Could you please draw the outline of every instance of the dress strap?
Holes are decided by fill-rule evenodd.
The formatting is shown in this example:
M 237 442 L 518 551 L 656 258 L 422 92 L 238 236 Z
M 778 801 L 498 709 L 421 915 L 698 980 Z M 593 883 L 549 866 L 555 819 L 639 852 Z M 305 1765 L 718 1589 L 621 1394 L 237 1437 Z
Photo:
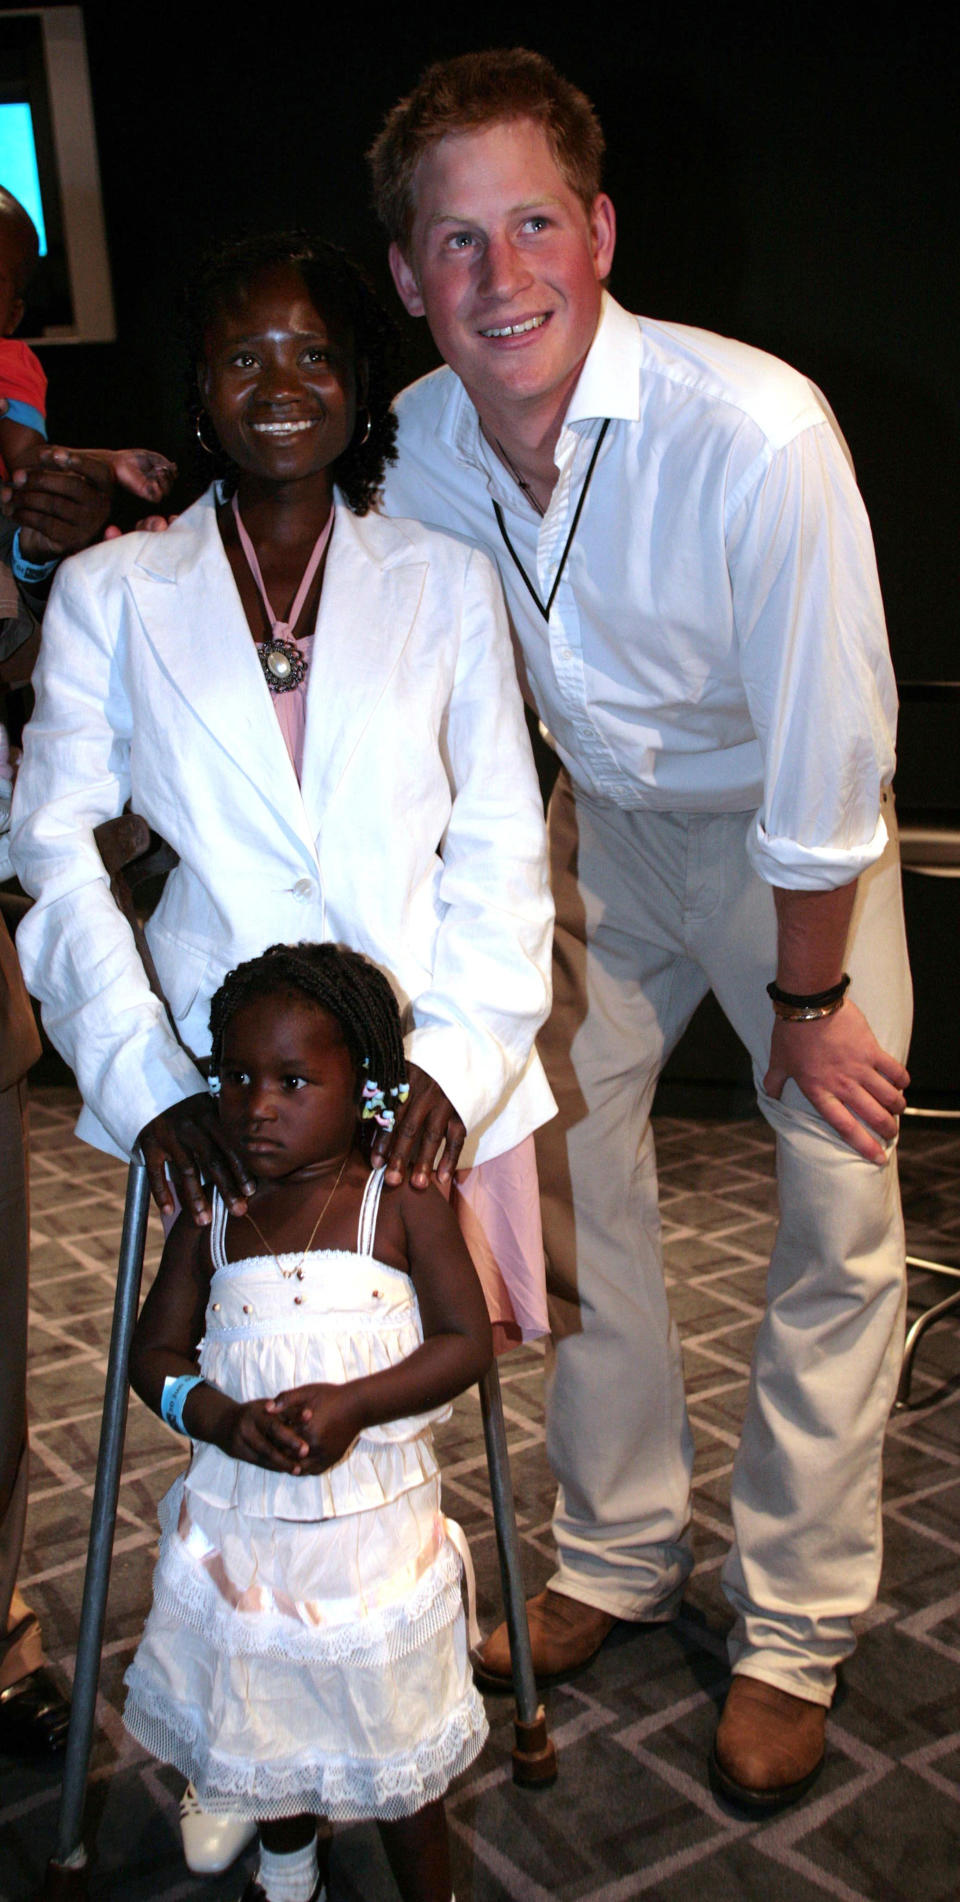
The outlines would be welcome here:
M 372 1256 L 380 1201 L 386 1173 L 386 1164 L 371 1172 L 364 1189 L 359 1219 L 357 1253 L 362 1256 Z
M 227 1207 L 215 1185 L 212 1192 L 212 1218 L 210 1236 L 210 1252 L 214 1273 L 228 1266 L 225 1253 L 225 1231 L 227 1216 Z

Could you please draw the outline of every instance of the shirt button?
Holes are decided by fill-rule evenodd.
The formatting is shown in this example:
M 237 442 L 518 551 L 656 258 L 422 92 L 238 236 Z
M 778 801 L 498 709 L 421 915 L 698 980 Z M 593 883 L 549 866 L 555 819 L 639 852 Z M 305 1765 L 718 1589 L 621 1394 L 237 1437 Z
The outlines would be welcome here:
M 566 646 L 561 649 L 561 659 L 566 662 L 572 661 L 573 655 L 570 647 Z
M 291 889 L 292 893 L 298 900 L 305 901 L 312 897 L 314 893 L 314 888 L 312 883 L 308 878 L 304 878 L 297 881 Z

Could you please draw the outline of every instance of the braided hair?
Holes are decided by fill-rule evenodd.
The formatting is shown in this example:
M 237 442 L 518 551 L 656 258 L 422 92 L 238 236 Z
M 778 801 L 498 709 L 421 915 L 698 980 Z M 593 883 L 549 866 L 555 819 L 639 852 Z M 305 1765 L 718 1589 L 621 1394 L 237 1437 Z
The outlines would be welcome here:
M 398 332 L 372 290 L 363 272 L 340 247 L 300 229 L 245 238 L 218 248 L 201 263 L 188 288 L 184 324 L 189 361 L 189 407 L 192 421 L 210 431 L 197 381 L 204 358 L 206 333 L 214 317 L 258 275 L 274 266 L 290 264 L 297 270 L 314 304 L 329 322 L 340 322 L 351 336 L 358 375 L 365 374 L 364 406 L 370 423 L 366 436 L 359 420 L 352 440 L 331 470 L 335 481 L 352 512 L 362 516 L 375 504 L 388 462 L 396 461 L 396 419 L 390 406 L 397 386 Z M 210 443 L 203 474 L 222 477 L 226 495 L 236 487 L 237 468 L 217 445 Z
M 211 1074 L 219 1075 L 225 1031 L 233 1015 L 251 1000 L 283 994 L 305 999 L 337 1020 L 354 1065 L 356 1107 L 365 1124 L 372 1121 L 392 1129 L 394 1111 L 407 1097 L 406 1067 L 398 1003 L 390 983 L 377 966 L 360 953 L 334 943 L 302 943 L 297 945 L 277 944 L 228 973 L 210 1003 L 210 1026 L 212 1042 Z

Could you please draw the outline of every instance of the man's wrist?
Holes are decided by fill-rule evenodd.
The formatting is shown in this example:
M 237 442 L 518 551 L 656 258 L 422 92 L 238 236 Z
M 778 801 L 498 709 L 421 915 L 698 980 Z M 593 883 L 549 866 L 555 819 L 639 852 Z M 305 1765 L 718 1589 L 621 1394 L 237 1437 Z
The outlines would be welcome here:
M 849 974 L 844 973 L 836 984 L 812 993 L 804 994 L 789 992 L 781 988 L 775 980 L 766 986 L 775 1014 L 781 1021 L 792 1022 L 814 1021 L 834 1014 L 841 1008 L 850 983 Z

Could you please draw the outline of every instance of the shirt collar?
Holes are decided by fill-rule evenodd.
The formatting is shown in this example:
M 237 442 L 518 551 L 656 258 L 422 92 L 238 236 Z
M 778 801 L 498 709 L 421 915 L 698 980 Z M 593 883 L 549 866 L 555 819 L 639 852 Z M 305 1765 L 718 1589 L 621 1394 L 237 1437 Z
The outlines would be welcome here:
M 642 349 L 641 327 L 636 317 L 624 310 L 606 291 L 602 292 L 600 319 L 564 421 L 564 427 L 601 417 L 630 421 L 639 420 Z M 439 422 L 438 435 L 462 462 L 488 472 L 489 466 L 481 433 L 478 413 L 460 379 L 449 370 L 450 386 Z
M 603 291 L 598 326 L 564 419 L 564 427 L 601 417 L 634 422 L 639 419 L 642 337 L 639 320 L 620 306 L 607 292 Z

